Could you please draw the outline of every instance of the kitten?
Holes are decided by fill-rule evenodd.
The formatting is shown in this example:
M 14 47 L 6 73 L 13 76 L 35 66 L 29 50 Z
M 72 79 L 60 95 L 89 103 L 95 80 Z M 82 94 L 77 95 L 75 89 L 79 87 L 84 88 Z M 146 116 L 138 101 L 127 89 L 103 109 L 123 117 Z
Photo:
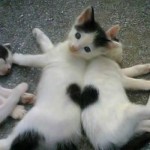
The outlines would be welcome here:
M 150 106 L 149 108 L 150 100 L 146 106 L 134 104 L 130 102 L 125 92 L 124 88 L 150 90 L 150 81 L 147 81 L 139 79 L 130 78 L 136 76 L 150 72 L 150 64 L 143 65 L 139 65 L 128 68 L 121 70 L 117 63 L 113 60 L 109 58 L 106 54 L 113 49 L 117 49 L 122 51 L 122 47 L 120 42 L 115 38 L 115 33 L 116 31 L 112 28 L 105 33 L 103 33 L 95 21 L 93 8 L 88 8 L 78 17 L 80 25 L 76 27 L 78 35 L 78 38 L 81 42 L 84 38 L 84 34 L 90 34 L 97 37 L 92 38 L 94 45 L 85 42 L 84 48 L 75 46 L 70 50 L 73 54 L 89 60 L 89 64 L 86 71 L 84 78 L 84 87 L 82 91 L 81 95 L 79 99 L 73 97 L 75 91 L 71 90 L 70 95 L 74 102 L 78 103 L 82 110 L 81 119 L 84 131 L 95 149 L 97 150 L 118 149 L 128 142 L 131 137 L 135 134 L 145 131 L 150 132 Z M 98 43 L 96 42 L 98 37 Z M 103 39 L 102 41 L 99 39 Z
M 55 149 L 59 150 L 64 149 L 73 150 L 77 149 L 76 145 L 80 139 L 81 135 L 80 118 L 80 109 L 69 97 L 69 96 L 77 101 L 80 100 L 81 93 L 80 86 L 82 87 L 83 80 L 83 76 L 85 71 L 86 65 L 86 61 L 82 58 L 90 59 L 89 54 L 86 53 L 92 50 L 88 48 L 94 48 L 93 41 L 96 36 L 96 43 L 97 49 L 96 53 L 92 53 L 94 57 L 95 57 L 101 54 L 105 55 L 111 51 L 109 49 L 116 50 L 119 43 L 111 40 L 106 36 L 104 31 L 99 26 L 98 28 L 99 34 L 94 33 L 84 32 L 78 33 L 77 30 L 79 25 L 84 22 L 84 16 L 89 16 L 89 11 L 86 13 L 82 12 L 75 22 L 68 36 L 67 40 L 55 46 L 51 42 L 46 35 L 38 29 L 33 29 L 33 35 L 35 36 L 38 43 L 44 54 L 34 55 L 29 55 L 15 54 L 13 57 L 14 63 L 25 66 L 39 67 L 43 68 L 43 71 L 40 82 L 37 89 L 37 100 L 35 105 L 23 119 L 15 128 L 12 133 L 7 138 L 0 141 L 0 149 L 5 150 L 16 150 L 20 149 L 22 150 L 29 149 L 27 150 L 43 149 Z M 78 49 L 83 49 L 81 58 L 77 56 L 80 56 L 76 53 Z M 83 40 L 80 42 L 81 35 Z M 87 28 L 86 23 L 84 28 Z M 106 43 L 109 41 L 109 44 Z
M 72 102 L 68 95 L 68 85 L 72 85 L 76 91 L 78 96 L 78 94 L 80 91 L 79 85 L 83 82 L 83 75 L 86 65 L 84 60 L 76 57 L 70 53 L 69 49 L 69 45 L 70 41 L 67 40 L 54 46 L 48 38 L 43 32 L 38 29 L 34 29 L 33 34 L 44 53 L 36 55 L 30 55 L 14 54 L 13 59 L 16 64 L 27 66 L 39 67 L 43 68 L 43 72 L 37 89 L 37 93 L 36 102 L 34 106 L 26 115 L 15 128 L 8 138 L 0 141 L 0 149 L 5 150 L 16 150 L 20 149 L 22 150 L 29 149 L 27 150 L 43 149 L 55 149 L 60 150 L 64 149 L 73 150 L 77 149 L 76 145 L 80 139 L 81 135 L 80 110 L 79 106 Z
M 79 140 L 81 136 L 80 117 L 80 108 L 73 102 L 71 100 L 68 95 L 73 91 L 75 92 L 71 95 L 76 99 L 79 99 L 80 93 L 80 86 L 82 86 L 83 76 L 86 66 L 86 61 L 82 58 L 80 58 L 69 52 L 76 50 L 76 46 L 83 47 L 88 41 L 92 46 L 92 41 L 95 36 L 94 34 L 91 35 L 83 33 L 78 34 L 75 30 L 78 28 L 78 24 L 79 16 L 75 22 L 70 32 L 66 41 L 55 46 L 51 42 L 46 35 L 38 29 L 33 29 L 33 34 L 36 38 L 39 45 L 44 54 L 36 55 L 29 55 L 15 54 L 13 57 L 15 63 L 21 65 L 28 66 L 39 67 L 43 68 L 43 72 L 41 78 L 37 91 L 37 100 L 35 105 L 33 108 L 18 125 L 14 130 L 14 132 L 5 140 L 1 142 L 0 147 L 4 149 L 34 149 L 40 148 L 42 149 L 47 148 L 60 150 L 61 149 L 77 149 L 76 144 Z M 96 40 L 107 41 L 106 37 L 102 37 L 98 36 Z M 102 43 L 101 51 L 100 53 L 105 53 L 104 49 L 107 50 L 107 47 L 103 47 Z M 81 34 L 84 36 L 84 40 L 78 44 Z M 33 139 L 32 143 L 28 140 L 29 138 Z M 101 33 L 105 32 L 99 27 Z M 112 44 L 110 40 L 110 46 L 114 47 L 113 46 L 113 42 Z M 84 52 L 83 57 L 87 54 Z M 99 51 L 98 52 L 96 55 L 98 55 Z M 23 142 L 26 141 L 26 144 Z M 5 146 L 5 142 L 7 143 Z
M 9 43 L 5 43 L 7 44 L 0 45 L 0 76 L 2 76 L 10 73 L 11 69 L 12 61 L 12 55 L 10 51 L 11 48 Z

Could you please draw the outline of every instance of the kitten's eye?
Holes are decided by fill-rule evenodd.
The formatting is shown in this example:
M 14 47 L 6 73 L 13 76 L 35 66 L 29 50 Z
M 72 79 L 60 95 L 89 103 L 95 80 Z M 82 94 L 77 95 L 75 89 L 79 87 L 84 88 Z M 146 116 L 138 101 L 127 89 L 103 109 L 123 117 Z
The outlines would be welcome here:
M 84 47 L 84 49 L 87 53 L 91 52 L 91 49 L 88 47 Z
M 76 39 L 80 39 L 81 37 L 81 35 L 78 31 L 75 35 Z

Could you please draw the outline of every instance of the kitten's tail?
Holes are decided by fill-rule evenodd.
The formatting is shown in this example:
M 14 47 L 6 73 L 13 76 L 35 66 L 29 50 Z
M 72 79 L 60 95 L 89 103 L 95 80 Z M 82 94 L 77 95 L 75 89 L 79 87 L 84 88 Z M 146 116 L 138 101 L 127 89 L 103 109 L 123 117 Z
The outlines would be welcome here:
M 22 95 L 25 93 L 28 88 L 28 85 L 26 83 L 22 83 L 20 84 L 13 89 L 12 92 L 9 97 L 4 99 L 5 98 L 1 97 L 0 98 L 2 102 L 2 104 L 0 106 L 0 123 L 9 116 L 15 107 L 17 103 L 18 103 L 21 96 Z

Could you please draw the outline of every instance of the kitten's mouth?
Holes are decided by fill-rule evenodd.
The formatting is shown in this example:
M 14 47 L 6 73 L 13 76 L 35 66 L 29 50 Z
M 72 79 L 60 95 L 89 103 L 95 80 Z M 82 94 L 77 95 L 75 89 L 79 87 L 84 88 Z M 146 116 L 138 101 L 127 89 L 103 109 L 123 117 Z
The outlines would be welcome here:
M 74 53 L 78 52 L 78 48 L 73 45 L 70 45 L 69 48 L 70 51 Z

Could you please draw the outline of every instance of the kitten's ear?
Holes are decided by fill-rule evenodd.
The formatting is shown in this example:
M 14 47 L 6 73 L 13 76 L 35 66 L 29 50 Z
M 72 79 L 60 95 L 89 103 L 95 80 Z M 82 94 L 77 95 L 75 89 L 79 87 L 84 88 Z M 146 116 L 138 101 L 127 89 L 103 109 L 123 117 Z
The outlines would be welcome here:
M 11 50 L 11 44 L 10 43 L 6 43 L 4 44 L 2 45 L 10 50 Z
M 94 20 L 94 8 L 91 6 L 87 7 L 77 18 L 76 23 L 78 24 L 82 24 L 86 22 L 93 22 Z
M 106 31 L 107 36 L 112 39 L 116 38 L 117 35 L 120 29 L 120 26 L 119 25 L 115 25 L 113 26 L 109 29 Z

